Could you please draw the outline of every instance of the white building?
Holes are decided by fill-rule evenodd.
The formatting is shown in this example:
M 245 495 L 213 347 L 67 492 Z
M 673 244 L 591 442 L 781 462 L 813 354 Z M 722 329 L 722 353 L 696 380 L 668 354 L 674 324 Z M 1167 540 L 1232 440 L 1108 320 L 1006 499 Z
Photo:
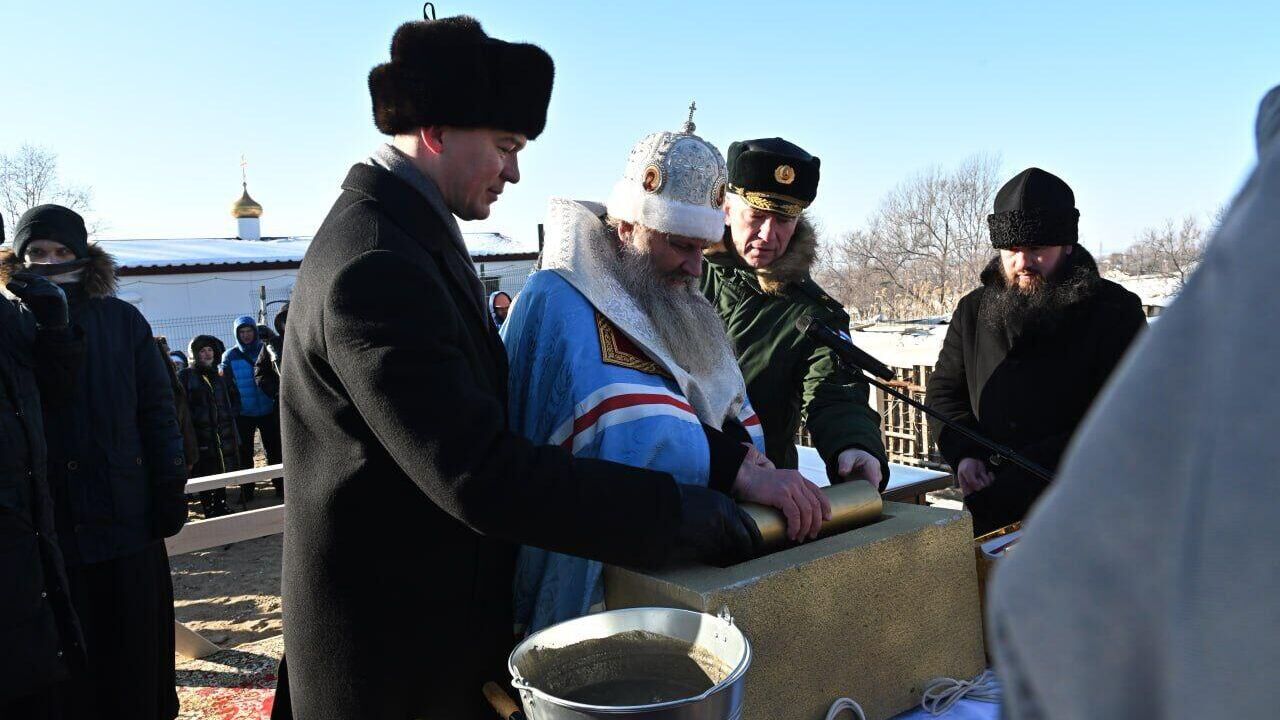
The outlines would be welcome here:
M 231 208 L 238 225 L 236 238 L 105 240 L 98 243 L 116 258 L 119 268 L 119 296 L 137 306 L 151 323 L 155 334 L 168 337 L 173 347 L 183 349 L 196 334 L 211 334 L 230 342 L 234 318 L 249 314 L 270 322 L 284 300 L 289 300 L 300 264 L 312 239 L 308 237 L 263 237 L 259 229 L 263 208 L 248 195 L 246 187 L 242 196 Z M 538 256 L 538 243 L 520 243 L 498 233 L 464 233 L 466 244 L 488 290 L 504 290 L 513 296 L 521 289 Z

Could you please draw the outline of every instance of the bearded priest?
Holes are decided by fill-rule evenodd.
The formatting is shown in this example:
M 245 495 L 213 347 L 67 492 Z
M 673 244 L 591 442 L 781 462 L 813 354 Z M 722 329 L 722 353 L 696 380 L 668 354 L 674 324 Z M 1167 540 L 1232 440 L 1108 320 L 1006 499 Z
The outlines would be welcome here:
M 704 249 L 723 235 L 723 206 L 727 172 L 721 152 L 697 135 L 690 116 L 682 132 L 658 132 L 645 137 L 632 149 L 623 175 L 605 204 L 557 199 L 550 202 L 541 270 L 530 278 L 513 306 L 502 333 L 510 361 L 510 418 L 512 429 L 537 443 L 562 445 L 576 456 L 611 460 L 671 473 L 678 482 L 704 486 L 780 509 L 788 517 L 788 531 L 794 541 L 816 537 L 821 522 L 831 515 L 825 496 L 795 470 L 775 470 L 765 456 L 761 425 L 747 397 L 745 383 L 720 317 L 698 289 Z M 515 586 L 516 630 L 531 632 L 602 608 L 601 563 L 525 545 L 519 552 Z

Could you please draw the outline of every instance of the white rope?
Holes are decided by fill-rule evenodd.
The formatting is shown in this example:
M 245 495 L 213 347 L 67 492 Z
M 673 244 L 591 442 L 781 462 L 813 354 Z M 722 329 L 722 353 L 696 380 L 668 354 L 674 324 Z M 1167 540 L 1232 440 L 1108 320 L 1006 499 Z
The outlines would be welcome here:
M 996 703 L 1000 702 L 1002 693 L 999 683 L 992 671 L 987 670 L 972 680 L 968 681 L 949 678 L 935 678 L 926 684 L 920 707 L 934 716 L 941 715 L 951 709 L 959 700 L 966 698 L 978 701 Z
M 857 720 L 866 720 L 866 716 L 860 705 L 851 699 L 842 697 L 838 699 L 833 703 L 826 716 L 826 720 L 835 720 L 841 712 L 848 710 L 852 712 Z

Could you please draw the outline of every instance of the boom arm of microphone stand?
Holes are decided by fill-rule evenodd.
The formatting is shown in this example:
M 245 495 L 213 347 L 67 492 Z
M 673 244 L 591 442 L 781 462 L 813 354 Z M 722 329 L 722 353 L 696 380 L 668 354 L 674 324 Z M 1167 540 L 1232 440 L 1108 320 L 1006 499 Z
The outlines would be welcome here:
M 1025 470 L 1029 473 L 1047 482 L 1052 482 L 1053 476 L 1048 470 L 1025 458 L 1013 450 L 981 436 L 960 424 L 955 422 L 933 409 L 888 385 L 870 373 L 839 358 L 840 364 L 883 391 L 917 409 L 968 439 L 994 452 L 998 456 Z

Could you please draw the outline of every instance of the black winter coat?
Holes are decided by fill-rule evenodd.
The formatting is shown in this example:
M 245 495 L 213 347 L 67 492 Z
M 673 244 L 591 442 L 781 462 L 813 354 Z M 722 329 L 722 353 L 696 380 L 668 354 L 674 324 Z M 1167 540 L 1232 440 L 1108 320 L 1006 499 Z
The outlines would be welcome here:
M 87 353 L 67 407 L 55 413 L 45 412 L 50 481 L 57 503 L 58 536 L 67 564 L 102 562 L 134 554 L 156 541 L 177 533 L 186 521 L 187 509 L 184 491 L 187 474 L 170 377 L 156 348 L 150 325 L 134 306 L 115 297 L 114 259 L 98 246 L 90 245 L 90 260 L 81 282 L 62 286 L 69 300 L 72 324 L 84 331 Z
M 191 473 L 192 478 L 239 470 L 239 438 L 236 425 L 236 413 L 228 386 L 233 383 L 219 374 L 216 366 L 204 366 L 197 363 L 179 373 L 179 379 L 186 393 L 199 447 L 199 453 Z
M 0 300 L 0 580 L 0 707 L 14 699 L 40 692 L 65 677 L 69 669 L 84 659 L 82 639 L 68 593 L 65 569 L 55 530 L 54 509 L 46 474 L 46 453 L 41 397 L 55 412 L 74 384 L 84 352 L 83 338 L 71 332 L 37 332 L 31 315 L 5 295 Z
M 1137 333 L 1146 325 L 1139 298 L 1117 284 L 1101 278 L 1091 255 L 1082 246 L 1076 246 L 1064 269 L 1076 286 L 1078 300 L 1069 304 L 1051 331 L 1032 328 L 1019 333 L 993 329 L 980 314 L 985 298 L 1005 285 L 997 256 L 982 274 L 983 286 L 963 297 L 954 312 L 941 353 L 925 390 L 928 405 L 986 437 L 1004 445 L 1051 471 L 1055 470 L 1071 436 Z M 976 535 L 1021 520 L 1047 484 L 1006 461 L 992 468 L 997 481 L 964 499 L 974 519 Z M 954 469 L 966 456 L 988 461 L 993 453 L 936 423 L 934 432 L 940 451 Z
M 513 637 L 512 586 L 517 542 L 618 563 L 651 565 L 670 556 L 681 514 L 679 492 L 671 476 L 600 461 L 577 460 L 560 447 L 537 447 L 507 429 L 507 365 L 503 346 L 457 260 L 447 223 L 412 186 L 382 168 L 358 164 L 349 171 L 341 194 L 311 244 L 295 285 L 289 320 L 289 354 L 284 357 L 282 422 L 284 461 L 293 482 L 287 484 L 283 594 L 288 682 L 295 718 L 491 718 L 479 690 L 485 680 L 502 680 Z

